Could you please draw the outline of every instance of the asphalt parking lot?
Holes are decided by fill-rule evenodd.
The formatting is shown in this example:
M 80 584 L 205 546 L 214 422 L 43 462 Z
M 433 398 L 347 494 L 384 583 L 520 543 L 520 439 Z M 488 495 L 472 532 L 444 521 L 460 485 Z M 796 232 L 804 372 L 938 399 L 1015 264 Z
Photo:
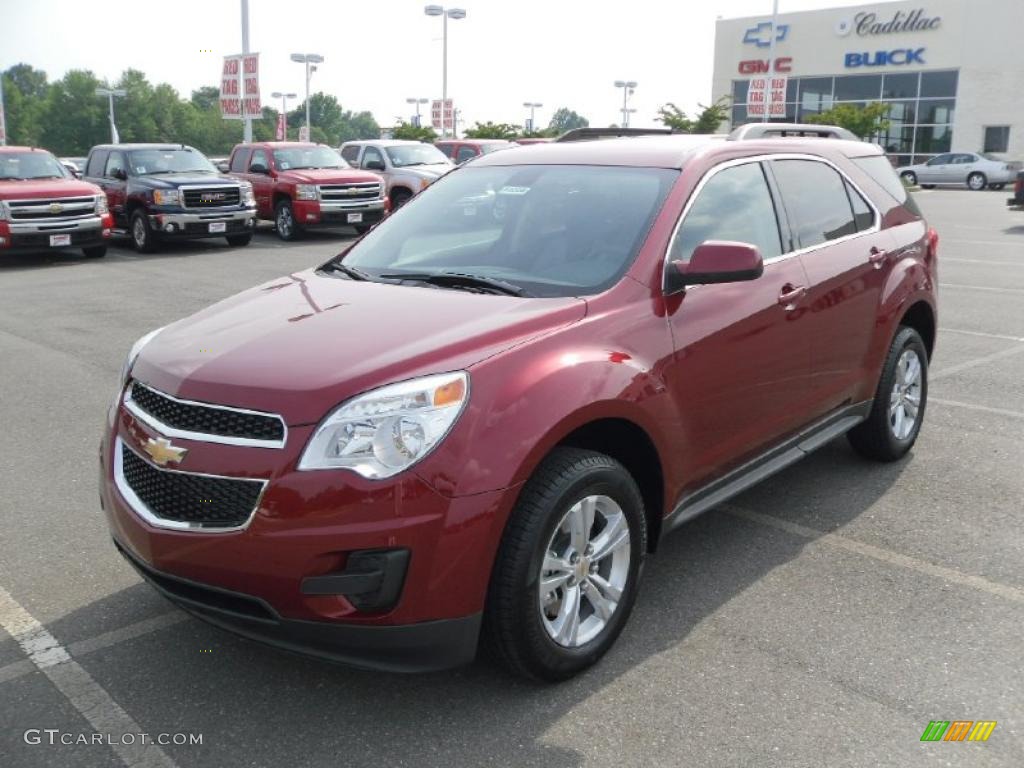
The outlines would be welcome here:
M 634 616 L 619 641 L 600 666 L 555 688 L 521 682 L 483 663 L 442 675 L 394 676 L 357 671 L 289 655 L 242 640 L 183 615 L 144 584 L 112 548 L 96 493 L 96 446 L 124 355 L 137 336 L 252 284 L 314 264 L 343 247 L 344 233 L 318 233 L 288 246 L 262 232 L 248 248 L 230 249 L 221 241 L 174 246 L 157 255 L 137 256 L 123 242 L 100 261 L 53 255 L 4 258 L 0 264 L 0 623 L 19 632 L 22 644 L 0 629 L 0 764 L 8 766 L 576 766 L 1022 766 L 1024 759 L 1024 383 L 1024 214 L 1005 210 L 1006 192 L 932 191 L 916 195 L 940 237 L 940 329 L 924 431 L 910 458 L 894 465 L 867 464 L 839 439 L 802 463 L 680 529 L 650 561 Z M 87 735 L 97 731 L 202 734 L 202 745 L 57 745 L 25 743 L 28 728 Z M 986 743 L 919 742 L 930 720 L 993 720 L 999 723 Z

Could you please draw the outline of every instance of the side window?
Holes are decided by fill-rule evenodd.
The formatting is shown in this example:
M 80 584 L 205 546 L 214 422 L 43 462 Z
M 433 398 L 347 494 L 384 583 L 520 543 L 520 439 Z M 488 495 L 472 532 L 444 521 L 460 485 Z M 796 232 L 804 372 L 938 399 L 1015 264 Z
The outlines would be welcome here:
M 232 157 L 229 170 L 232 172 L 243 173 L 247 171 L 248 167 L 248 160 L 252 150 L 248 148 L 241 148 L 235 152 L 235 153 Z
M 850 200 L 845 189 L 845 182 L 839 173 L 825 163 L 809 160 L 772 160 L 772 169 L 777 180 L 791 225 L 801 248 L 807 248 L 857 232 Z
M 351 165 L 355 166 L 358 160 L 360 147 L 359 145 L 350 145 L 342 148 L 341 153 L 343 159 Z
M 970 164 L 976 162 L 977 158 L 971 154 L 958 154 L 953 156 L 952 164 Z
M 686 215 L 670 248 L 670 260 L 687 262 L 698 245 L 709 240 L 722 240 L 743 242 L 757 246 L 766 260 L 782 253 L 780 234 L 773 201 L 760 163 L 751 162 L 719 170 L 702 187 Z
M 470 146 L 461 146 L 458 151 L 455 160 L 458 165 L 477 156 L 477 152 L 475 148 Z
M 362 168 L 367 168 L 368 164 L 375 161 L 381 163 L 379 164 L 384 165 L 383 157 L 380 151 L 375 147 L 367 146 L 364 151 L 362 162 Z
M 127 169 L 123 153 L 116 151 L 112 151 L 107 161 L 105 170 L 103 175 L 107 177 L 113 177 L 115 171 L 127 171 Z
M 950 164 L 952 158 L 952 154 L 943 154 L 935 157 L 928 161 L 927 164 L 929 166 L 934 166 Z
M 444 155 L 450 159 L 452 158 L 453 146 L 451 143 L 439 143 L 435 145 Z
M 249 163 L 249 168 L 250 170 L 255 166 L 262 166 L 263 169 L 269 169 L 269 163 L 266 152 L 261 149 L 255 149 L 252 153 L 251 159 Z
M 844 180 L 847 194 L 853 210 L 855 226 L 858 232 L 864 231 L 870 229 L 874 224 L 874 213 L 869 205 L 860 194 L 849 182 Z
M 107 158 L 109 154 L 109 150 L 96 150 L 89 158 L 86 172 L 86 176 L 95 177 L 101 177 L 103 174 Z

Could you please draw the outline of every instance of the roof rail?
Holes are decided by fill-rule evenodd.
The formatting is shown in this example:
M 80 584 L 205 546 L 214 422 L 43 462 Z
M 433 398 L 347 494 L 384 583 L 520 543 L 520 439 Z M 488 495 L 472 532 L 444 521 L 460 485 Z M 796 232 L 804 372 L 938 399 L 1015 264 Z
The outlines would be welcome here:
M 847 129 L 837 126 L 813 124 L 787 123 L 750 123 L 734 129 L 728 136 L 728 140 L 749 140 L 773 137 L 807 137 L 830 138 L 856 141 L 860 141 L 859 137 Z
M 607 128 L 585 127 L 570 130 L 554 139 L 555 142 L 569 142 L 621 137 L 652 135 L 670 135 L 674 132 L 669 128 L 625 128 L 611 127 Z

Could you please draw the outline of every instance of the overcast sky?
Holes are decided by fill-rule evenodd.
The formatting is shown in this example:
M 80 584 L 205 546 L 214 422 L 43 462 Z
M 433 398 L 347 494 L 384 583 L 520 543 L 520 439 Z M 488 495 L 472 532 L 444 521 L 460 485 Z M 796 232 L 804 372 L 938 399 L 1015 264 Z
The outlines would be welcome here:
M 449 92 L 470 126 L 476 119 L 523 123 L 523 101 L 543 102 L 536 121 L 546 126 L 553 109 L 567 105 L 600 126 L 620 121 L 621 92 L 612 87 L 616 79 L 637 80 L 633 125 L 651 125 L 658 106 L 671 100 L 687 111 L 710 101 L 715 18 L 771 14 L 771 0 L 485 0 L 454 1 L 469 12 L 466 19 L 449 22 Z M 274 91 L 304 92 L 303 67 L 288 60 L 290 52 L 311 51 L 326 56 L 310 87 L 335 95 L 345 109 L 370 110 L 381 124 L 393 124 L 397 116 L 410 114 L 406 97 L 441 97 L 442 20 L 423 14 L 424 0 L 250 0 L 251 50 L 261 52 L 261 89 L 265 105 Z M 241 50 L 240 0 L 178 0 L 166 3 L 63 0 L 0 0 L 0 70 L 22 61 L 45 70 L 53 80 L 72 68 L 90 69 L 102 78 L 116 79 L 126 67 L 141 69 L 153 83 L 168 82 L 186 97 L 195 87 L 218 84 L 222 56 Z M 780 0 L 780 12 L 850 5 L 840 0 Z

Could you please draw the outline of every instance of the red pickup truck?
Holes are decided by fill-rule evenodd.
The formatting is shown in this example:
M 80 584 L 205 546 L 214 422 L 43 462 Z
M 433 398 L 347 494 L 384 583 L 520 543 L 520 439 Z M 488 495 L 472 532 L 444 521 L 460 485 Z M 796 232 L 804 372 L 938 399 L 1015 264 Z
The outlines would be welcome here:
M 288 241 L 296 239 L 308 227 L 351 225 L 361 234 L 382 219 L 389 209 L 381 176 L 364 171 L 352 169 L 334 149 L 321 144 L 298 142 L 263 142 L 234 146 L 229 163 L 229 175 L 253 184 L 259 218 L 274 221 L 279 238 Z
M 27 251 L 80 248 L 88 258 L 105 256 L 112 225 L 105 194 L 95 185 L 74 179 L 70 172 L 49 152 L 39 149 L 15 146 L 0 146 L 0 254 Z

